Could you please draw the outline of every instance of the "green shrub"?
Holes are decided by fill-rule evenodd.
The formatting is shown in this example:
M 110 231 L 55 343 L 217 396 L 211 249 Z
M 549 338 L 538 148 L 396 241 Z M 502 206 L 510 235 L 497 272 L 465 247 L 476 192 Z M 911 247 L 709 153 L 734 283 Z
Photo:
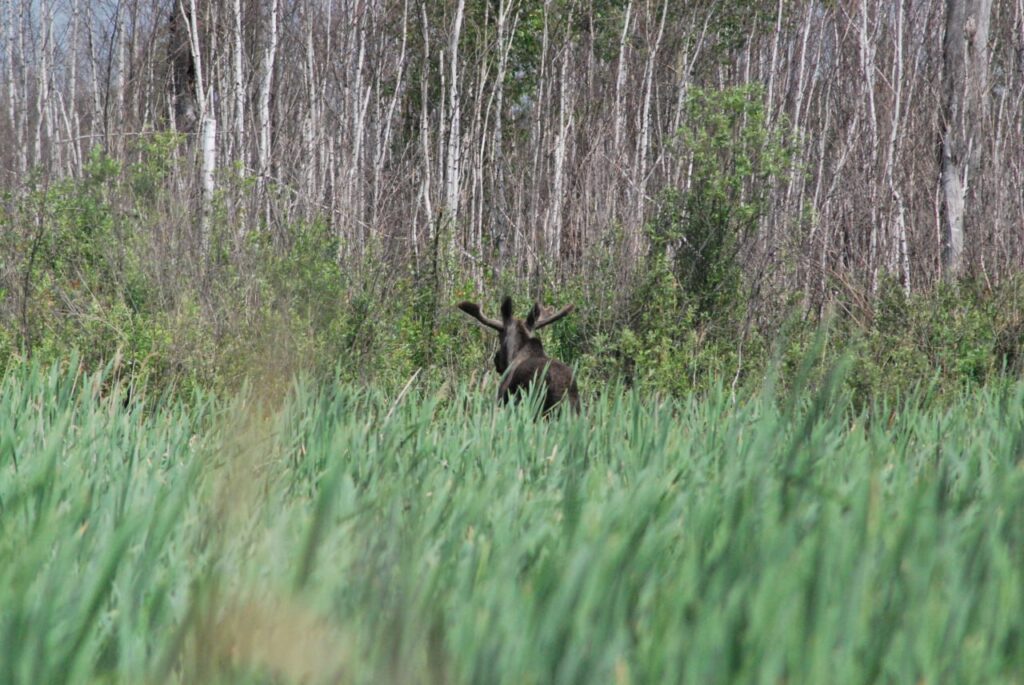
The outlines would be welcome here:
M 781 385 L 813 388 L 825 382 L 827 369 L 848 355 L 853 365 L 844 381 L 858 406 L 894 400 L 923 386 L 946 398 L 1024 373 L 1024 278 L 1010 279 L 993 287 L 979 283 L 941 284 L 908 297 L 894 280 L 883 278 L 874 303 L 859 315 L 834 315 L 821 333 L 818 322 L 799 309 L 781 323 L 755 317 L 739 263 L 763 213 L 770 183 L 790 160 L 783 134 L 766 123 L 758 89 L 690 92 L 688 124 L 679 133 L 680 153 L 693 156 L 693 177 L 686 187 L 663 189 L 647 229 L 652 247 L 638 270 L 624 269 L 625 232 L 615 227 L 583 256 L 589 268 L 568 283 L 520 283 L 503 273 L 466 273 L 445 247 L 450 226 L 440 227 L 434 252 L 400 268 L 371 241 L 361 259 L 340 263 L 345 250 L 332 226 L 315 219 L 269 230 L 253 230 L 242 241 L 226 204 L 212 218 L 215 239 L 208 263 L 190 255 L 173 255 L 173 266 L 159 237 L 191 230 L 178 224 L 154 230 L 152 221 L 169 221 L 161 192 L 176 169 L 178 137 L 159 134 L 138 141 L 133 162 L 123 165 L 94 149 L 82 177 L 46 185 L 32 177 L 23 192 L 5 194 L 0 214 L 0 371 L 17 366 L 29 357 L 43 363 L 64 360 L 76 349 L 85 368 L 98 369 L 116 361 L 121 374 L 160 393 L 169 388 L 187 398 L 202 389 L 228 393 L 250 382 L 282 397 L 299 371 L 391 390 L 403 387 L 412 375 L 431 388 L 458 378 L 493 378 L 494 337 L 453 308 L 460 299 L 478 300 L 493 314 L 502 295 L 512 295 L 523 314 L 536 294 L 548 307 L 574 303 L 577 311 L 542 334 L 548 353 L 577 367 L 584 396 L 624 383 L 644 392 L 682 397 L 727 385 L 731 391 L 758 386 L 777 358 Z M 803 369 L 808 349 L 815 349 L 816 367 Z
M 652 243 L 654 260 L 665 254 L 688 302 L 694 306 L 698 322 L 714 321 L 732 321 L 745 304 L 738 256 L 743 243 L 751 238 L 765 213 L 773 181 L 788 169 L 792 152 L 783 137 L 784 121 L 769 126 L 763 102 L 764 94 L 759 86 L 742 86 L 715 91 L 693 88 L 687 94 L 687 124 L 678 132 L 680 151 L 691 158 L 692 168 L 686 188 L 667 187 L 661 193 L 655 215 L 647 230 Z

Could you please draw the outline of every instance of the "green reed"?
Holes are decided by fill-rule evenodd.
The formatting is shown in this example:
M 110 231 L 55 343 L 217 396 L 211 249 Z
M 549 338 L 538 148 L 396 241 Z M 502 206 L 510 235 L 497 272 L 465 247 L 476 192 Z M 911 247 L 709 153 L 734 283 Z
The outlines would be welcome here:
M 534 420 L 531 406 L 495 409 L 487 386 L 415 387 L 400 397 L 334 383 L 295 382 L 287 396 L 269 399 L 253 387 L 226 401 L 197 395 L 187 404 L 123 395 L 109 372 L 81 375 L 74 360 L 66 368 L 23 367 L 2 379 L 0 398 L 0 683 L 795 683 L 1022 682 L 1024 670 L 1024 385 L 994 388 L 941 407 L 930 404 L 926 390 L 911 392 L 902 404 L 854 411 L 844 394 L 842 370 L 780 398 L 772 389 L 736 401 L 725 388 L 685 402 L 665 401 L 613 387 L 587 401 L 583 413 Z

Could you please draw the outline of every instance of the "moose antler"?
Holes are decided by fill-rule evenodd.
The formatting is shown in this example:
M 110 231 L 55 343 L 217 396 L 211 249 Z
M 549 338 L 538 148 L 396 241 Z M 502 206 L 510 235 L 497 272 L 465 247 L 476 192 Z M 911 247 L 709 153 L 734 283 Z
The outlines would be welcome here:
M 531 330 L 537 330 L 557 321 L 573 311 L 575 305 L 569 304 L 558 311 L 553 313 L 541 307 L 540 303 L 536 303 L 532 312 L 530 318 L 535 319 Z
M 497 331 L 502 331 L 503 327 L 501 322 L 485 316 L 482 312 L 478 304 L 469 301 L 465 301 L 458 304 L 457 307 L 480 322 L 484 325 Z

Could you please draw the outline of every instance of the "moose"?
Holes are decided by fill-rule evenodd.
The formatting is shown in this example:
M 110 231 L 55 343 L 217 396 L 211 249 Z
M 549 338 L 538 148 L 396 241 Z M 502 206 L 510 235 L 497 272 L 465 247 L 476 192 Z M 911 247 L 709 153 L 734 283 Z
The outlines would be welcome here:
M 547 311 L 536 302 L 525 319 L 514 317 L 512 297 L 507 296 L 502 300 L 500 321 L 485 316 L 478 304 L 466 301 L 459 303 L 458 308 L 498 334 L 499 348 L 494 357 L 495 368 L 502 377 L 498 392 L 498 402 L 504 404 L 528 388 L 533 383 L 539 381 L 544 383 L 545 391 L 542 410 L 545 415 L 565 399 L 574 411 L 579 411 L 580 405 L 577 386 L 571 368 L 561 361 L 548 357 L 536 332 L 569 314 L 575 306 L 570 304 L 555 312 Z

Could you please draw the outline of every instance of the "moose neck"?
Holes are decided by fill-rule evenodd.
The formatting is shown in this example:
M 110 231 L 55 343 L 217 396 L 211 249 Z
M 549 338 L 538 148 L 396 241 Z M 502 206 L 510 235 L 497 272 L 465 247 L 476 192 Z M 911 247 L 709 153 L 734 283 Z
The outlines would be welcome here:
M 545 353 L 542 342 L 539 338 L 529 338 L 517 352 L 513 361 L 520 359 L 539 357 L 545 357 Z

